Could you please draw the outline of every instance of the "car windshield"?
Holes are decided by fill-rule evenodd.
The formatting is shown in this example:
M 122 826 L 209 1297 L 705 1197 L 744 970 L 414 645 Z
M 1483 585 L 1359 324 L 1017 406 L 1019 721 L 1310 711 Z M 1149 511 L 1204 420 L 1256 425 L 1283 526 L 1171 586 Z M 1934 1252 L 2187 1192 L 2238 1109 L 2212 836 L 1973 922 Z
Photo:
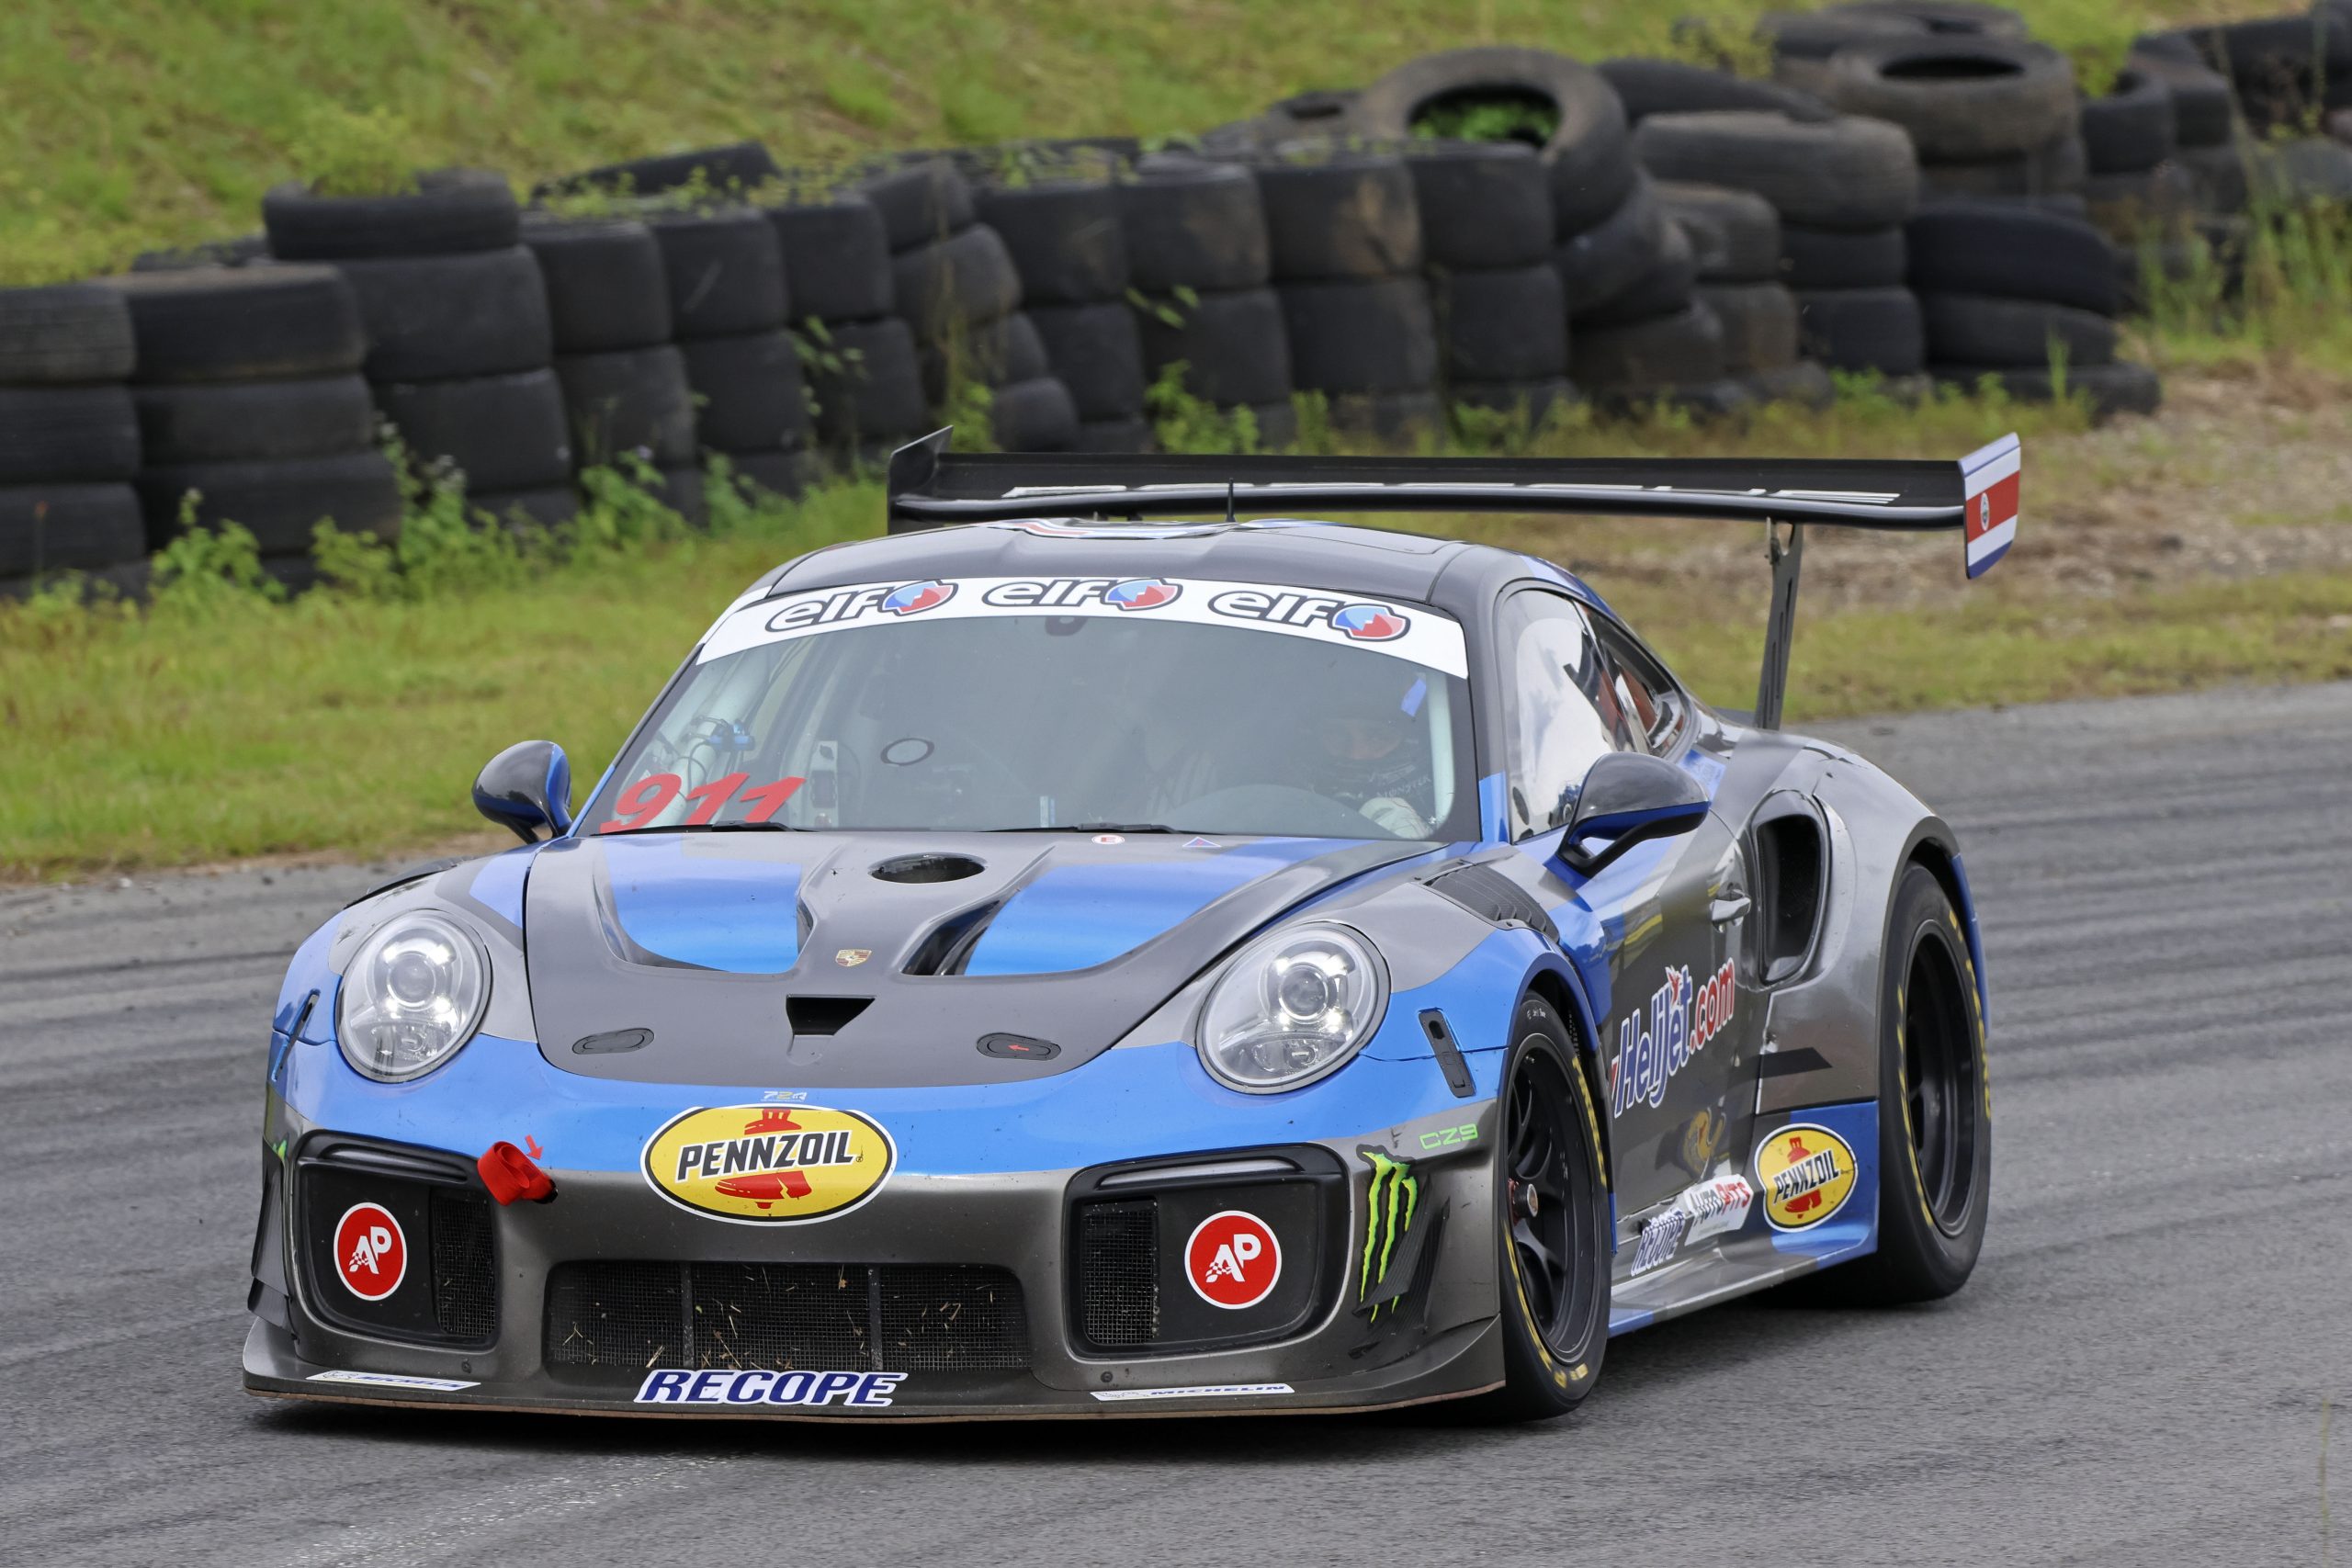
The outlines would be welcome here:
M 1452 840 L 1477 836 L 1461 628 L 1432 611 L 1275 588 L 1158 580 L 1088 582 L 989 579 L 829 590 L 751 604 L 726 616 L 624 755 L 582 820 L 588 833 L 704 829 L 1042 830 Z

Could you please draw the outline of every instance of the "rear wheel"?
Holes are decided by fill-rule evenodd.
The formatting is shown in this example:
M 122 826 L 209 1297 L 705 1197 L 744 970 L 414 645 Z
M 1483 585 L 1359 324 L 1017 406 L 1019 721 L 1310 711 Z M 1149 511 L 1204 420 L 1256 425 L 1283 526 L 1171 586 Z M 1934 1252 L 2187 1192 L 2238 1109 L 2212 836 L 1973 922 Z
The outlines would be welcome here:
M 1609 1188 L 1601 1161 L 1599 1118 L 1587 1078 L 1576 1065 L 1572 1038 L 1550 1005 L 1531 998 L 1521 1004 L 1502 1097 L 1495 1198 L 1506 1384 L 1478 1401 L 1476 1414 L 1497 1421 L 1549 1418 L 1573 1410 L 1598 1382 L 1608 1334 L 1610 1230 Z
M 1889 1304 L 1951 1295 L 1965 1282 L 1979 1255 L 1985 1228 L 1991 1158 L 1990 1101 L 1980 996 L 1964 931 L 1946 891 L 1928 869 L 1913 864 L 1898 883 L 1883 984 L 1880 1116 L 1880 1240 L 1875 1255 L 1823 1275 L 1822 1286 L 1843 1299 Z

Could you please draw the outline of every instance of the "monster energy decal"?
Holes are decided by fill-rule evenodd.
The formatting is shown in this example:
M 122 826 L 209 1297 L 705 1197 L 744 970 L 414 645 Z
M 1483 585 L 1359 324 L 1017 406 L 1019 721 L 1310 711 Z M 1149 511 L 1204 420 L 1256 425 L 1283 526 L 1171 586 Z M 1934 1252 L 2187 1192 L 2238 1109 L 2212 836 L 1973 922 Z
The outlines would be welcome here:
M 1396 1260 L 1398 1242 L 1411 1231 L 1421 1191 L 1409 1162 L 1396 1161 L 1376 1148 L 1363 1146 L 1357 1151 L 1371 1166 L 1372 1173 L 1367 1193 L 1368 1213 L 1359 1278 L 1358 1307 L 1375 1322 L 1383 1305 L 1395 1306 L 1408 1281 L 1400 1276 L 1394 1289 L 1387 1288 L 1391 1267 Z

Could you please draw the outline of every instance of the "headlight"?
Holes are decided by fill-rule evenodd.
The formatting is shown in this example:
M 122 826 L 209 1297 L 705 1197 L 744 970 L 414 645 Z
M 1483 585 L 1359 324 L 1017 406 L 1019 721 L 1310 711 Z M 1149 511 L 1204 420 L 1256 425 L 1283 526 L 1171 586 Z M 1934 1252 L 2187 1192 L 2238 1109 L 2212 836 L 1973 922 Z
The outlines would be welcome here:
M 364 942 L 344 976 L 338 1002 L 338 1041 L 345 1059 L 362 1075 L 380 1081 L 398 1082 L 416 1077 L 440 1064 L 469 1039 L 481 1023 L 489 996 L 490 974 L 487 956 L 479 940 L 454 920 L 433 913 L 413 912 L 391 919 Z
M 1386 1000 L 1386 976 L 1378 957 L 1365 939 L 1342 927 L 1317 924 L 1284 930 L 1255 942 L 1238 955 L 1214 987 L 1203 1012 L 1198 1041 L 1202 1061 L 1213 1076 L 1232 1088 L 1252 1091 L 1295 1088 L 1338 1068 L 1361 1046 L 1377 1026 Z

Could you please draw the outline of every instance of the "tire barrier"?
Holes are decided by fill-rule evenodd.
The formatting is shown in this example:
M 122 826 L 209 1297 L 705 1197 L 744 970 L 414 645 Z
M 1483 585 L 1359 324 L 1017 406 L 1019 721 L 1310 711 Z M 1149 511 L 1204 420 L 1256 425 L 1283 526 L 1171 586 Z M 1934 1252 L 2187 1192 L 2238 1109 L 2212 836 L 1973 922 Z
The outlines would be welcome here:
M 804 485 L 796 476 L 808 446 L 810 426 L 798 352 L 785 328 L 790 314 L 787 277 L 776 229 L 766 214 L 749 206 L 725 205 L 650 212 L 646 222 L 661 252 L 672 331 L 695 412 L 695 441 L 683 466 L 699 468 L 700 451 L 718 453 L 741 473 L 752 467 L 785 483 L 782 494 L 797 495 Z M 700 506 L 707 502 L 697 487 L 676 486 L 672 492 Z M 702 512 L 680 513 L 697 522 Z
M 194 521 L 209 528 L 232 520 L 253 532 L 266 569 L 280 576 L 309 558 L 316 523 L 329 518 L 344 532 L 396 540 L 403 513 L 400 477 L 376 446 L 378 400 L 360 372 L 368 346 L 355 291 L 336 265 L 291 265 L 133 274 L 116 280 L 130 319 L 139 360 L 131 389 L 145 454 L 138 482 L 149 547 L 160 548 L 181 531 L 186 498 L 195 492 Z
M 888 226 L 880 208 L 865 195 L 821 190 L 765 210 L 777 237 L 817 436 L 825 447 L 870 459 L 933 427 L 911 331 L 897 315 Z
M 1155 383 L 1181 365 L 1184 391 L 1221 412 L 1250 408 L 1265 445 L 1283 446 L 1295 437 L 1292 360 L 1282 303 L 1272 287 L 1271 243 L 1258 182 L 1245 165 L 1162 152 L 1137 160 L 1133 178 L 1118 185 L 1121 220 L 1129 258 L 1139 345 L 1147 384 Z
M 147 546 L 138 497 L 131 486 L 141 462 L 135 407 L 124 383 L 136 363 L 133 326 L 120 293 L 100 283 L 71 283 L 50 287 L 0 290 L 0 597 L 18 597 L 55 572 L 78 571 L 133 592 L 143 583 Z
M 576 468 L 607 465 L 624 453 L 668 467 L 689 463 L 694 457 L 693 406 L 682 358 L 671 345 L 673 330 L 668 281 L 660 243 L 643 222 L 612 219 L 571 220 L 536 211 L 526 215 L 520 236 L 538 262 L 549 313 L 553 362 Z M 577 513 L 577 491 L 570 484 L 520 489 L 498 497 L 499 513 L 550 527 Z
M 1696 301 L 1713 313 L 1723 329 L 1724 373 L 1740 381 L 1758 400 L 1770 400 L 1772 389 L 1797 367 L 1800 358 L 1797 304 L 1789 288 L 1780 281 L 1781 240 L 1780 220 L 1769 202 L 1750 193 L 1713 186 L 1674 184 L 1658 186 L 1660 206 L 1690 243 L 1694 255 Z
M 1149 446 L 1140 330 L 1125 295 L 1134 283 L 1118 189 L 1106 173 L 1078 173 L 1067 163 L 1049 163 L 1041 174 L 1037 161 L 1068 157 L 1069 149 L 1033 149 L 1017 164 L 1023 183 L 981 186 L 975 203 L 978 221 L 1001 235 L 1020 279 L 1023 340 L 999 350 L 1005 361 L 1034 339 L 1036 357 L 1007 371 L 1014 385 L 1049 375 L 1065 388 L 1077 428 L 1069 442 L 1073 449 L 1100 452 L 1143 451 Z M 1000 412 L 998 423 L 1059 418 L 1047 392 L 1025 391 L 1015 412 Z

